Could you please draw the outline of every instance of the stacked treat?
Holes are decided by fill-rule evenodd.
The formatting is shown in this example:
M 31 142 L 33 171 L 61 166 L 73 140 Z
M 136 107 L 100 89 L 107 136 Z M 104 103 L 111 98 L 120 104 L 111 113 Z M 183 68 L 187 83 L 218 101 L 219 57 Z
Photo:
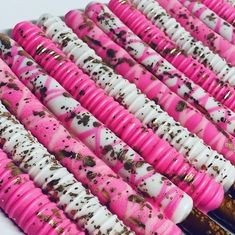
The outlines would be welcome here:
M 13 28 L 11 37 L 0 33 L 0 208 L 27 234 L 36 235 L 61 234 L 65 235 L 80 234 L 123 234 L 158 235 L 197 234 L 227 234 L 235 232 L 235 50 L 235 9 L 232 2 L 217 1 L 214 5 L 211 1 L 183 0 L 111 0 L 107 6 L 99 3 L 91 3 L 84 11 L 72 10 L 65 15 L 64 20 L 49 14 L 42 15 L 36 24 L 22 21 Z

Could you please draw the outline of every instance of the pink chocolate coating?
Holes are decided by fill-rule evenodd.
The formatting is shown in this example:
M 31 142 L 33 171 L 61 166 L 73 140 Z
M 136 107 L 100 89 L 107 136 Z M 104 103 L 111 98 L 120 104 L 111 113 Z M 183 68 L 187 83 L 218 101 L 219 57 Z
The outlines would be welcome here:
M 219 55 L 227 60 L 227 62 L 234 66 L 235 64 L 235 46 L 205 25 L 205 24 L 198 19 L 192 15 L 190 13 L 178 0 L 158 0 L 158 2 L 162 7 L 166 9 L 168 13 L 178 21 L 184 28 L 190 32 L 190 34 L 198 40 L 203 42 L 203 44 L 207 46 L 214 52 L 219 54 Z
M 196 0 L 180 0 L 180 1 L 192 14 L 198 18 L 214 31 L 233 44 L 235 44 L 235 30 L 233 26 L 226 21 L 220 17 L 214 12 L 204 5 Z
M 133 4 L 129 1 L 125 1 L 125 4 L 122 4 L 119 0 L 115 0 L 109 2 L 109 7 L 131 30 L 156 51 L 160 54 L 188 77 L 203 88 L 212 95 L 219 101 L 233 111 L 235 111 L 235 88 L 229 85 L 230 84 L 221 80 L 210 70 L 196 60 L 191 56 L 187 55 L 172 41 L 156 26 L 142 14 L 139 10 L 135 9 Z M 78 21 L 78 17 L 71 13 L 71 16 L 66 16 L 71 20 L 67 23 L 73 26 L 72 28 L 81 36 L 81 31 L 86 32 L 84 31 L 90 28 L 86 27 L 85 29 L 76 26 L 76 28 L 72 25 L 78 24 L 76 21 Z M 84 40 L 86 37 L 84 33 Z M 95 31 L 93 28 L 93 32 Z
M 126 26 L 103 4 L 93 3 L 88 6 L 86 10 L 87 15 L 93 20 L 113 39 L 122 46 L 137 60 L 150 70 L 159 79 L 165 83 L 172 91 L 176 93 L 199 109 L 202 112 L 210 117 L 213 121 L 230 134 L 235 135 L 235 113 L 225 107 L 218 102 L 200 87 L 193 82 L 176 69 L 168 62 L 152 49 L 148 46 Z
M 65 235 L 85 235 L 85 233 L 78 229 L 65 215 L 56 205 L 57 204 L 51 202 L 46 195 L 44 195 L 40 189 L 36 187 L 30 179 L 29 175 L 22 172 L 7 156 L 1 149 L 0 151 L 0 206 L 4 211 L 26 234 L 33 235 L 37 234 L 44 235 L 54 235 L 58 234 Z
M 221 17 L 227 21 L 229 23 L 233 25 L 235 25 L 235 9 L 231 4 L 224 0 L 202 0 L 200 1 L 216 13 Z
M 147 124 L 161 137 L 171 142 L 173 146 L 174 146 L 181 150 L 199 169 L 201 168 L 214 176 L 218 182 L 222 183 L 225 189 L 228 189 L 234 181 L 235 175 L 234 167 L 227 161 L 223 160 L 223 156 L 218 157 L 218 153 L 205 146 L 201 140 L 177 123 L 156 104 L 148 99 L 132 84 L 119 75 L 115 74 L 113 70 L 102 62 L 102 60 L 96 55 L 94 51 L 87 46 L 84 42 L 77 38 L 75 34 L 57 17 L 52 17 L 47 14 L 41 17 L 45 23 L 49 35 L 53 35 L 55 32 L 59 32 L 54 35 L 54 40 L 59 43 L 68 56 L 72 59 L 91 76 L 98 86 L 100 86 L 107 91 L 108 94 L 127 107 L 130 112 L 135 114 L 142 122 Z M 212 163 L 216 165 L 216 167 L 210 167 Z M 67 38 L 62 38 L 64 34 Z M 214 169 L 219 169 L 215 173 Z M 97 44 L 100 41 L 96 40 Z
M 111 99 L 106 96 L 102 90 L 97 88 L 93 82 L 78 69 L 76 65 L 70 62 L 64 58 L 64 54 L 59 50 L 55 46 L 50 40 L 45 38 L 41 31 L 37 27 L 30 23 L 24 22 L 16 26 L 14 30 L 14 36 L 23 47 L 53 76 L 76 98 L 80 101 L 82 105 L 94 113 L 98 118 L 119 135 L 132 147 L 141 153 L 142 156 L 160 172 L 176 179 L 176 184 L 180 175 L 189 175 L 189 165 L 183 160 L 184 158 L 175 151 L 172 150 L 169 145 L 162 141 L 135 118 L 119 105 Z M 38 50 L 44 51 L 41 53 L 37 53 Z
M 154 100 L 159 104 L 171 115 L 183 125 L 203 139 L 204 141 L 233 162 L 234 150 L 227 144 L 234 142 L 234 138 L 220 130 L 210 122 L 199 112 L 190 105 L 186 103 L 179 97 L 173 93 L 162 83 L 155 77 L 141 66 L 135 62 L 129 54 L 119 46 L 113 42 L 96 26 L 88 19 L 83 20 L 83 17 L 77 12 L 72 12 L 66 15 L 65 20 L 76 32 L 80 36 L 106 61 L 119 73 L 131 82 L 134 82 L 148 97 Z M 180 104 L 184 104 L 182 109 L 177 108 Z M 172 143 L 178 150 L 177 146 Z
M 92 192 L 97 195 L 102 203 L 105 204 L 139 234 L 148 234 L 148 231 L 153 232 L 161 232 L 162 229 L 166 233 L 175 231 L 177 234 L 181 234 L 180 230 L 170 221 L 166 219 L 158 208 L 158 202 L 161 203 L 165 196 L 159 194 L 158 201 L 154 207 L 148 203 L 131 188 L 128 184 L 123 181 L 108 167 L 83 145 L 71 137 L 66 130 L 47 110 L 19 80 L 15 78 L 13 73 L 8 69 L 8 76 L 1 76 L 1 99 L 7 104 L 9 108 L 32 132 L 50 151 L 54 153 L 57 157 L 84 185 L 88 185 Z M 163 195 L 167 190 L 175 192 L 178 197 L 183 197 L 182 193 L 163 176 L 161 186 Z M 169 204 L 175 209 L 174 206 L 178 201 L 169 200 Z M 169 229 L 165 228 L 169 225 Z M 31 59 L 26 62 L 32 61 Z M 132 210 L 129 208 L 135 208 Z M 144 224 L 147 226 L 142 226 Z
M 233 6 L 234 8 L 235 4 L 235 1 L 233 0 L 226 0 L 226 2 L 227 2 Z
M 226 62 L 226 60 L 213 52 L 206 46 L 202 42 L 197 40 L 183 27 L 172 17 L 167 13 L 165 9 L 160 6 L 157 1 L 153 0 L 129 0 L 149 19 L 156 25 L 174 41 L 186 54 L 191 55 L 201 63 L 216 73 L 218 77 L 224 81 L 228 81 L 232 86 L 235 84 L 235 67 L 233 67 Z
M 34 137 L 31 133 L 24 128 L 19 122 L 6 108 L 1 102 L 0 105 L 0 138 L 3 150 L 12 156 L 13 160 L 18 163 L 21 169 L 29 174 L 36 184 L 42 188 L 67 214 L 72 219 L 85 228 L 91 234 L 101 234 L 103 235 L 116 233 L 117 234 L 133 234 L 117 217 L 117 216 L 110 213 L 107 208 L 101 205 L 96 197 L 95 197 L 76 180 L 71 173 L 56 160 L 54 156 L 50 154 Z M 13 84 L 8 84 L 14 86 L 12 93 L 18 88 L 14 83 L 14 76 L 9 78 Z M 6 68 L 6 65 L 2 61 L 1 65 L 5 66 L 0 68 Z M 3 101 L 6 105 L 10 106 L 7 101 Z M 1 76 L 5 69 L 1 70 Z M 6 76 L 11 75 L 7 73 Z

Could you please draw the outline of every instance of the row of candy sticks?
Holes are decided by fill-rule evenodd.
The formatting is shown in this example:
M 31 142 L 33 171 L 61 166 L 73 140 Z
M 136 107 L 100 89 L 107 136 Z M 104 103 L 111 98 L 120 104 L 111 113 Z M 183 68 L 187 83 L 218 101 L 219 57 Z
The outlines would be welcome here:
M 29 22 L 23 22 L 16 25 L 12 32 L 13 39 L 4 34 L 0 34 L 0 139 L 1 146 L 0 159 L 0 206 L 26 234 L 118 234 L 183 234 L 179 226 L 192 234 L 226 234 L 225 230 L 209 218 L 208 214 L 232 231 L 235 231 L 235 98 L 235 32 L 231 13 L 229 20 L 225 12 L 235 10 L 231 4 L 223 2 L 224 13 L 206 1 L 188 0 L 111 0 L 107 6 L 99 3 L 88 4 L 85 13 L 75 9 L 66 14 L 64 21 L 47 13 L 40 17 L 37 26 Z

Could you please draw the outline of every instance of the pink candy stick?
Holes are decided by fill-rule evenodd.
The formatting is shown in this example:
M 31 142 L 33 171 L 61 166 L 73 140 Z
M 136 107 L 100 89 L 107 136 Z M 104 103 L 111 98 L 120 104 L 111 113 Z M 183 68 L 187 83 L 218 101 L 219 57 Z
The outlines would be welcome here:
M 30 179 L 28 174 L 24 174 L 7 156 L 1 149 L 0 152 L 0 206 L 5 212 L 26 234 L 33 235 L 54 235 L 58 234 L 65 235 L 85 235 L 85 233 L 78 229 L 65 215 L 56 205 L 57 204 L 51 202 L 46 195 L 44 195 L 40 189 L 35 187 L 34 183 Z
M 167 12 L 179 22 L 184 28 L 190 32 L 190 34 L 198 40 L 203 42 L 203 44 L 209 47 L 213 52 L 217 53 L 222 57 L 226 59 L 229 64 L 235 65 L 235 45 L 232 44 L 219 35 L 209 28 L 198 19 L 192 15 L 190 13 L 178 0 L 157 0 L 160 5 L 167 10 Z
M 200 1 L 204 4 L 229 23 L 235 26 L 235 8 L 228 2 L 224 0 L 202 0 Z
M 126 26 L 103 4 L 93 3 L 87 7 L 86 11 L 87 15 L 99 25 L 108 35 L 122 46 L 137 60 L 144 65 L 155 75 L 169 87 L 172 91 L 176 93 L 199 109 L 209 117 L 222 128 L 231 134 L 235 136 L 235 113 L 224 107 L 200 87 L 194 83 L 177 70 L 168 62 L 152 49 L 148 46 Z
M 197 17 L 216 33 L 217 33 L 230 42 L 234 44 L 235 44 L 235 30 L 233 26 L 224 20 L 211 10 L 203 4 L 195 0 L 180 0 L 180 1 L 191 13 Z
M 66 25 L 57 17 L 51 17 L 45 14 L 42 18 L 46 26 L 49 35 L 55 32 L 59 32 L 54 36 L 54 40 L 60 44 L 65 52 L 96 81 L 97 84 L 107 91 L 108 94 L 113 97 L 127 107 L 129 111 L 133 113 L 137 117 L 144 123 L 153 128 L 158 135 L 169 141 L 186 155 L 199 168 L 205 169 L 211 174 L 215 176 L 218 182 L 223 182 L 224 188 L 229 188 L 234 181 L 235 175 L 234 166 L 223 160 L 223 157 L 218 157 L 217 153 L 204 145 L 200 139 L 190 133 L 184 128 L 177 123 L 170 117 L 157 105 L 152 101 L 148 100 L 135 86 L 124 79 L 119 75 L 115 74 L 111 68 L 102 63 L 102 61 L 86 44 L 76 37 Z M 210 166 L 213 161 L 216 166 L 211 169 Z M 216 172 L 212 169 L 216 169 L 219 168 L 220 170 Z M 64 34 L 67 38 L 62 38 Z M 65 43 L 69 40 L 69 44 Z
M 168 15 L 164 8 L 163 8 L 154 0 L 129 0 L 134 4 L 136 8 L 140 10 L 156 25 L 174 41 L 175 41 L 178 46 L 186 53 L 196 59 L 207 67 L 212 70 L 216 73 L 218 77 L 224 81 L 228 81 L 231 85 L 235 85 L 235 68 L 230 65 L 221 57 L 217 54 L 213 53 L 208 47 L 203 45 L 200 41 L 195 40 L 190 34 L 190 33 L 183 28 L 176 20 Z
M 175 231 L 180 234 L 180 230 L 171 222 L 165 218 L 159 210 L 157 206 L 153 207 L 140 196 L 129 186 L 124 182 L 111 170 L 85 147 L 71 137 L 65 129 L 60 124 L 46 109 L 29 91 L 18 79 L 12 80 L 14 76 L 11 72 L 12 76 L 1 78 L 2 83 L 1 92 L 1 97 L 30 130 L 39 137 L 40 141 L 44 142 L 52 152 L 56 153 L 61 162 L 73 172 L 77 178 L 90 187 L 94 193 L 98 195 L 99 199 L 105 204 L 129 225 L 139 234 L 147 234 L 147 231 L 160 231 L 168 225 L 170 230 Z M 173 184 L 169 185 L 169 181 L 161 176 L 162 185 L 162 189 L 165 189 L 164 194 L 168 191 L 177 192 L 173 195 L 179 195 L 179 197 L 186 197 L 186 202 L 188 198 L 179 191 Z M 158 199 L 160 200 L 155 203 L 161 203 L 166 197 L 160 194 Z M 168 204 L 172 206 L 171 210 L 175 209 L 173 204 L 178 202 L 176 199 L 172 204 L 170 199 Z M 12 86 L 18 87 L 14 94 L 12 92 Z M 158 225 L 162 228 L 156 229 L 157 224 Z M 132 211 L 128 208 L 134 208 Z M 141 225 L 145 224 L 146 228 Z M 156 182 L 154 182 L 156 187 Z
M 189 165 L 183 162 L 183 157 L 171 149 L 169 145 L 162 141 L 136 119 L 124 109 L 122 107 L 106 96 L 102 90 L 96 88 L 93 82 L 78 69 L 75 65 L 64 58 L 64 54 L 59 50 L 56 47 L 51 41 L 47 39 L 37 27 L 30 23 L 25 22 L 17 25 L 13 31 L 14 36 L 25 48 L 49 72 L 61 82 L 82 104 L 84 106 L 89 108 L 110 128 L 123 138 L 132 147 L 139 150 L 146 160 L 155 166 L 154 167 L 162 173 L 170 176 L 174 176 L 173 180 L 177 174 L 184 175 L 189 175 Z M 37 53 L 40 49 L 44 53 Z M 69 72 L 64 73 L 65 69 Z M 177 184 L 178 179 L 176 181 Z
M 137 35 L 165 58 L 188 77 L 203 88 L 209 93 L 215 97 L 215 98 L 233 111 L 235 111 L 235 88 L 231 87 L 228 83 L 222 81 L 210 70 L 193 58 L 187 55 L 182 51 L 178 47 L 175 43 L 168 38 L 163 32 L 144 16 L 141 12 L 134 8 L 133 3 L 126 1 L 124 5 L 119 1 L 110 1 L 109 6 L 112 11 Z M 79 34 L 81 30 L 82 32 L 90 28 L 85 28 L 85 29 L 77 27 L 72 27 Z M 70 18 L 74 25 L 76 25 L 75 16 L 71 16 Z M 86 39 L 86 35 L 84 35 L 84 40 Z

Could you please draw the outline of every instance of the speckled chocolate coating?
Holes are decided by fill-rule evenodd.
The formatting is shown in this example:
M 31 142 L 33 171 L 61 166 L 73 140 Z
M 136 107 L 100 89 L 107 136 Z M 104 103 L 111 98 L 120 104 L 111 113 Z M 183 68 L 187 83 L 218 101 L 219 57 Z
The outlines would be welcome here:
M 193 56 L 195 58 L 200 62 L 205 65 L 212 70 L 224 81 L 228 81 L 231 85 L 235 85 L 235 68 L 227 63 L 223 58 L 216 54 L 212 52 L 209 48 L 205 46 L 200 42 L 196 40 L 173 18 L 169 16 L 165 10 L 154 0 L 129 0 L 140 10 L 155 24 L 164 32 L 186 53 Z
M 68 139 L 68 134 L 56 119 L 54 119 L 42 105 L 18 79 L 13 80 L 13 76 L 6 77 L 1 76 L 1 97 L 11 110 L 15 110 L 14 112 L 19 115 L 22 121 L 35 135 L 35 132 L 42 142 L 51 150 L 56 153 L 58 158 L 71 170 L 75 173 L 78 178 L 85 184 L 93 188 L 94 193 L 98 194 L 100 200 L 112 209 L 116 213 L 125 220 L 126 223 L 132 227 L 138 234 L 148 234 L 149 230 L 152 233 L 161 231 L 160 229 L 167 233 L 171 231 L 181 234 L 180 230 L 170 221 L 165 218 L 158 208 L 158 203 L 154 208 L 141 197 L 137 195 L 127 184 L 122 181 L 107 167 L 101 162 L 97 160 L 93 154 L 86 150 L 84 146 L 80 145 L 70 137 Z M 178 189 L 165 178 L 158 174 L 154 175 L 148 179 L 151 187 L 155 186 L 156 191 L 167 190 L 179 193 Z M 159 194 L 159 203 L 163 202 L 165 196 Z M 83 159 L 81 154 L 90 154 L 84 157 Z M 12 92 L 14 87 L 18 87 L 16 91 Z M 168 200 L 170 206 L 173 200 Z M 128 208 L 136 208 L 133 211 Z M 63 145 L 65 149 L 60 149 Z M 181 198 L 182 194 L 177 195 Z M 144 191 L 145 186 L 142 186 Z M 96 168 L 96 162 L 98 165 Z
M 28 22 L 24 22 L 17 25 L 14 29 L 14 37 L 18 39 L 18 42 L 22 43 L 25 49 L 30 48 L 31 55 L 38 61 L 66 87 L 70 90 L 72 94 L 76 94 L 76 97 L 80 100 L 82 100 L 82 105 L 88 106 L 94 110 L 94 105 L 97 114 L 99 112 L 99 108 L 105 106 L 109 111 L 107 112 L 111 115 L 112 110 L 109 110 L 108 105 L 106 98 L 99 93 L 97 95 L 97 91 L 90 79 L 88 84 L 88 77 L 83 74 L 75 65 L 67 60 L 66 59 L 61 51 L 57 49 L 53 43 L 45 37 L 43 33 L 37 27 L 32 24 Z M 125 126 L 118 126 L 123 124 L 121 121 L 117 123 L 113 122 L 116 124 L 116 129 L 120 130 L 129 128 L 126 117 L 125 118 Z M 104 119 L 105 122 L 106 117 L 104 117 L 108 114 L 100 110 L 101 115 Z M 96 98 L 95 97 L 100 96 L 100 100 L 102 98 L 101 107 Z M 37 53 L 37 48 L 41 49 L 42 53 Z M 69 70 L 66 74 L 62 74 L 65 69 Z M 113 121 L 107 116 L 109 120 L 108 125 Z M 125 131 L 126 138 L 128 138 L 128 132 Z M 92 105 L 91 99 L 96 100 Z M 165 159 L 163 164 L 167 165 L 166 162 L 167 159 Z M 117 111 L 115 114 L 117 119 L 118 119 Z M 145 133 L 149 131 L 146 128 Z M 88 102 L 84 102 L 85 99 Z M 148 140 L 148 146 L 150 143 Z M 124 114 L 122 112 L 122 117 Z M 89 87 L 89 89 L 86 88 Z
M 193 82 L 183 74 L 177 70 L 166 60 L 148 46 L 124 24 L 103 4 L 93 3 L 88 6 L 86 10 L 87 15 L 93 20 L 114 40 L 120 45 L 124 47 L 138 62 L 142 64 L 173 91 L 197 108 L 211 119 L 222 128 L 230 134 L 235 135 L 235 113 L 222 105 L 200 87 Z
M 200 1 L 212 10 L 221 17 L 226 20 L 226 21 L 234 26 L 235 26 L 235 13 L 234 9 L 235 9 L 230 3 L 224 0 L 202 0 Z
M 158 103 L 165 107 L 169 114 L 173 114 L 176 120 L 180 119 L 182 124 L 186 124 L 186 127 L 191 127 L 190 130 L 194 128 L 194 130 L 202 130 L 200 126 L 208 127 L 204 129 L 210 129 L 210 132 L 206 131 L 202 133 L 205 135 L 214 133 L 213 137 L 219 132 L 218 129 L 199 113 L 197 112 L 190 106 L 185 107 L 181 112 L 177 112 L 177 104 L 184 101 L 169 91 L 159 80 L 153 79 L 154 77 L 147 71 L 133 60 L 128 54 L 128 53 L 113 42 L 91 21 L 82 15 L 79 11 L 71 11 L 65 16 L 65 20 L 69 26 L 73 28 L 76 33 L 90 45 L 105 61 L 109 61 L 109 64 L 112 64 L 114 69 L 119 72 L 130 81 L 135 83 L 149 98 L 154 98 L 156 93 L 160 95 L 157 97 Z M 176 143 L 170 141 L 172 145 L 180 151 L 183 151 Z M 122 96 L 117 98 L 120 100 L 125 100 L 124 92 L 121 92 Z M 133 106 L 130 102 L 126 102 L 125 106 Z M 116 52 L 112 54 L 112 59 L 109 55 L 111 51 Z M 233 173 L 233 169 L 229 167 L 231 169 L 229 174 Z M 155 84 L 155 88 L 153 91 L 153 82 Z M 211 154 L 218 154 L 212 151 L 211 150 Z M 79 57 L 74 56 L 75 61 Z M 198 119 L 197 124 L 193 122 Z M 200 131 L 199 136 L 203 136 L 201 132 Z M 87 38 L 92 38 L 92 40 L 87 40 Z M 189 157 L 193 154 L 189 152 Z M 198 166 L 198 161 L 194 166 Z M 95 81 L 96 76 L 93 76 Z M 192 161 L 193 165 L 196 162 Z M 129 60 L 129 63 L 125 62 Z M 130 72 L 132 70 L 135 72 Z M 176 108 L 171 108 L 176 106 Z
M 221 57 L 225 58 L 227 62 L 234 66 L 235 64 L 235 45 L 234 45 L 228 41 L 208 27 L 201 21 L 190 13 L 187 8 L 182 5 L 179 1 L 175 0 L 158 0 L 158 2 L 162 7 L 166 9 L 169 14 L 173 17 L 196 39 L 200 41 L 205 45 L 209 47 L 213 52 L 218 53 Z
M 122 222 L 118 220 L 116 216 L 112 215 L 104 206 L 100 205 L 98 199 L 86 190 L 67 170 L 58 163 L 53 155 L 49 154 L 45 148 L 40 144 L 37 141 L 30 132 L 26 131 L 22 125 L 14 118 L 2 104 L 0 104 L 0 133 L 2 149 L 12 156 L 13 160 L 19 163 L 22 170 L 28 173 L 35 183 L 48 193 L 57 203 L 72 219 L 77 220 L 79 225 L 86 228 L 91 234 L 112 234 L 116 232 L 118 234 L 133 234 L 128 228 L 124 226 Z M 18 88 L 14 86 L 16 90 Z
M 145 42 L 166 59 L 174 66 L 206 91 L 216 98 L 220 102 L 233 111 L 235 111 L 235 88 L 228 83 L 224 82 L 215 75 L 211 70 L 207 68 L 189 55 L 187 55 L 168 37 L 156 26 L 149 20 L 138 10 L 134 6 L 131 2 L 127 0 L 123 3 L 118 0 L 113 0 L 109 2 L 109 7 L 129 28 Z M 88 24 L 86 29 L 84 26 L 82 28 L 76 27 L 76 32 L 89 31 Z M 74 20 L 71 17 L 71 23 L 79 25 L 74 21 L 78 21 L 78 17 L 75 17 L 73 13 Z M 87 23 L 85 21 L 84 25 Z M 84 34 L 84 39 L 86 37 Z M 111 60 L 107 60 L 108 62 Z
M 23 173 L 8 157 L 1 149 L 0 151 L 0 207 L 26 234 L 31 235 L 39 234 L 44 235 L 60 234 L 63 235 L 85 235 L 85 233 L 78 229 L 75 224 L 68 220 L 65 215 L 56 205 L 57 204 L 51 202 L 46 195 L 44 195 L 40 189 L 36 187 L 30 179 L 28 174 Z
M 112 69 L 102 63 L 102 60 L 85 44 L 80 39 L 72 39 L 77 37 L 63 24 L 59 18 L 47 16 L 41 18 L 45 18 L 49 17 L 45 24 L 51 24 L 47 31 L 48 34 L 53 34 L 54 31 L 59 32 L 62 30 L 63 34 L 57 33 L 54 38 L 54 40 L 61 44 L 65 52 L 82 68 L 93 77 L 97 84 L 103 88 L 112 96 L 127 107 L 129 111 L 133 113 L 142 121 L 154 129 L 158 135 L 163 136 L 165 135 L 165 140 L 171 138 L 173 143 L 176 143 L 175 146 L 180 145 L 186 142 L 188 146 L 181 149 L 188 150 L 188 148 L 194 151 L 189 145 L 196 142 L 200 145 L 203 143 L 195 136 L 191 134 L 177 123 L 170 117 L 157 105 L 156 105 L 137 90 L 135 86 L 114 73 Z M 201 166 L 208 163 L 202 163 L 202 157 L 199 161 L 194 161 Z M 69 40 L 69 44 L 63 47 L 64 42 Z M 61 38 L 62 34 L 67 36 L 63 41 Z M 234 182 L 233 176 L 229 181 L 231 180 L 230 185 Z M 191 152 L 193 157 L 198 155 Z M 168 128 L 168 127 L 172 129 L 170 134 Z M 206 147 L 207 152 L 211 150 Z M 222 178 L 228 180 L 227 176 Z M 204 162 L 208 160 L 208 155 Z M 213 161 L 210 157 L 210 163 Z M 209 168 L 203 168 L 209 171 Z M 234 172 L 234 168 L 232 167 L 232 172 Z M 86 50 L 86 54 L 82 53 Z M 169 126 L 165 124 L 169 122 Z
M 2 84 L 1 91 L 1 97 L 8 105 L 14 113 L 29 130 L 57 157 L 64 166 L 68 168 L 70 172 L 74 174 L 77 179 L 90 188 L 95 195 L 97 195 L 101 202 L 109 207 L 111 211 L 117 214 L 120 218 L 124 219 L 126 223 L 133 227 L 128 218 L 137 218 L 141 217 L 140 223 L 145 224 L 149 224 L 149 216 L 152 215 L 152 220 L 156 220 L 161 213 L 157 208 L 153 208 L 150 204 L 146 203 L 142 197 L 137 195 L 135 191 L 126 183 L 119 178 L 107 165 L 100 160 L 90 151 L 83 145 L 74 139 L 63 127 L 34 96 L 30 93 L 26 87 L 16 79 L 12 82 L 11 80 L 13 76 L 5 78 L 1 77 Z M 186 195 L 182 195 L 182 192 L 174 187 L 168 187 L 169 180 L 164 181 L 164 178 L 161 179 L 162 185 L 167 190 L 175 189 L 174 200 L 169 200 L 168 202 L 171 212 L 180 201 L 181 201 L 182 197 L 186 196 L 185 204 L 188 199 Z M 165 197 L 164 192 L 156 197 L 157 203 L 161 204 Z M 13 87 L 19 87 L 17 91 L 12 92 Z M 128 211 L 131 207 L 135 207 L 135 211 Z M 132 198 L 138 198 L 140 201 L 130 200 Z M 122 208 L 118 207 L 122 202 Z M 2 86 L 4 82 L 6 86 Z M 176 195 L 178 192 L 178 198 Z
M 196 0 L 180 0 L 180 1 L 192 14 L 198 18 L 203 22 L 210 28 L 215 32 L 219 34 L 224 38 L 233 44 L 235 44 L 235 31 L 233 26 L 226 21 L 220 17 L 214 12 L 204 5 Z
M 233 0 L 225 0 L 225 2 L 227 2 L 233 6 L 234 8 L 235 6 L 235 1 Z
M 152 131 L 145 126 L 136 118 L 132 115 L 122 106 L 110 97 L 106 96 L 104 90 L 97 88 L 94 82 L 73 63 L 67 59 L 64 54 L 60 51 L 52 41 L 45 37 L 40 29 L 31 23 L 27 22 L 23 22 L 14 27 L 14 37 L 34 58 L 52 76 L 58 81 L 86 108 L 108 127 L 113 131 L 128 144 L 139 152 L 143 157 L 148 162 L 159 172 L 168 176 L 173 175 L 178 176 L 174 178 L 182 178 L 182 175 L 192 174 L 195 170 L 190 171 L 192 168 L 185 160 L 183 156 L 178 153 L 166 142 L 157 137 Z M 154 204 L 163 204 L 164 213 L 175 222 L 180 222 L 190 213 L 192 205 L 191 199 L 185 194 L 179 190 L 171 190 L 174 188 L 167 187 L 174 195 L 166 198 L 164 195 L 164 190 L 158 191 L 150 195 L 145 189 L 146 200 L 151 195 L 151 201 L 155 200 Z M 40 47 L 43 53 L 36 53 Z M 150 187 L 157 187 L 154 184 Z M 164 161 L 164 166 L 160 163 Z M 164 198 L 164 204 L 161 202 Z M 115 190 L 117 194 L 119 190 Z M 116 188 L 123 188 L 118 186 Z M 159 189 L 161 188 L 159 184 Z
M 105 102 L 105 107 L 109 110 L 105 97 L 100 95 L 100 93 L 97 94 L 97 90 L 94 85 L 89 78 L 82 73 L 74 64 L 70 62 L 65 58 L 63 53 L 60 52 L 50 40 L 46 39 L 40 30 L 35 26 L 30 23 L 25 22 L 17 25 L 14 30 L 14 37 L 27 48 L 31 48 L 29 50 L 36 60 L 37 60 L 62 83 L 66 87 L 80 100 L 83 100 L 82 104 L 84 104 L 84 100 L 88 100 L 84 105 L 90 104 L 93 110 L 95 105 L 96 114 L 99 110 L 99 105 L 101 109 Z M 102 98 L 101 107 L 95 97 L 98 95 Z M 109 117 L 110 116 L 100 111 L 105 121 L 105 117 L 106 115 L 110 122 L 112 122 Z M 129 128 L 128 127 L 127 120 L 125 117 L 125 129 Z M 65 67 L 68 71 L 64 76 Z M 92 101 L 95 100 L 92 106 L 91 97 L 93 97 Z M 118 129 L 122 129 L 122 127 L 117 125 Z M 36 53 L 39 49 L 42 53 Z M 124 134 L 128 136 L 128 131 Z M 94 90 L 90 90 L 92 86 Z M 116 117 L 118 118 L 118 114 L 116 113 Z M 144 132 L 147 132 L 146 128 Z M 87 90 L 87 86 L 89 89 Z M 111 116 L 110 110 L 109 111 Z M 124 115 L 124 113 L 121 114 Z

